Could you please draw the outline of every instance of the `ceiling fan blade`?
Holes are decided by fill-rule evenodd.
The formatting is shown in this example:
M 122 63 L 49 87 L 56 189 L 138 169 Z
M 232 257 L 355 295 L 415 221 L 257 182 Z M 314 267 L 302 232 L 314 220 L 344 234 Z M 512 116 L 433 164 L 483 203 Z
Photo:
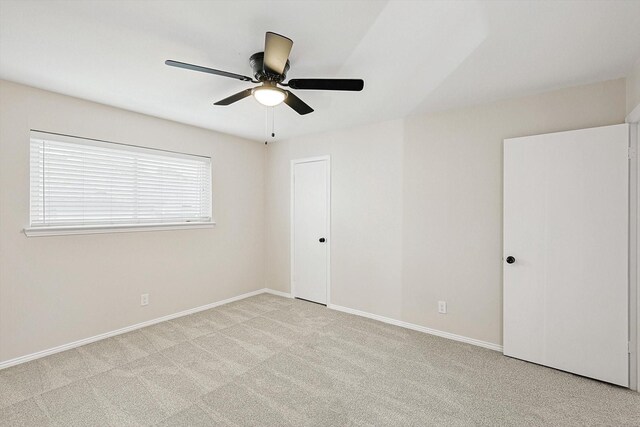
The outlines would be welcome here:
M 313 109 L 290 91 L 285 91 L 287 92 L 287 96 L 284 101 L 284 102 L 299 114 L 304 115 L 308 114 L 314 111 Z
M 264 65 L 265 71 L 268 71 L 279 74 L 283 73 L 290 53 L 293 45 L 293 41 L 287 37 L 271 32 L 267 32 L 265 38 Z
M 253 81 L 250 77 L 224 71 L 214 69 L 191 64 L 170 60 L 166 60 L 165 63 L 167 65 L 180 68 L 212 74 L 236 79 L 243 81 Z
M 247 89 L 214 103 L 214 105 L 219 105 L 224 106 L 229 105 L 247 97 L 251 95 L 252 93 L 252 89 Z
M 361 91 L 364 86 L 364 81 L 361 79 L 292 79 L 286 84 L 293 89 L 308 90 L 323 90 L 346 91 Z

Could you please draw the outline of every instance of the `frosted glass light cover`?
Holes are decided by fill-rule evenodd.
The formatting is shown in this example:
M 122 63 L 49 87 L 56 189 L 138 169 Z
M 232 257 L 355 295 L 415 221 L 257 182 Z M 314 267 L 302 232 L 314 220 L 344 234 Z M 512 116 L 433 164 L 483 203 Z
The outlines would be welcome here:
M 263 86 L 263 87 L 254 88 L 253 93 L 254 98 L 261 104 L 267 106 L 274 106 L 278 105 L 283 102 L 286 97 L 286 92 L 278 88 L 267 87 Z

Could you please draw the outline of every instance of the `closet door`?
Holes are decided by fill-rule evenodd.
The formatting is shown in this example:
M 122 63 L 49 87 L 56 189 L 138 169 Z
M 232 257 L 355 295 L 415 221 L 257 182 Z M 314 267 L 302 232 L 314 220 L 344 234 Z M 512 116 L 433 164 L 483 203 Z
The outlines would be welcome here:
M 329 257 L 329 190 L 329 158 L 322 158 L 294 160 L 292 165 L 292 293 L 294 297 L 326 305 L 328 301 Z
M 629 164 L 628 155 L 629 128 L 626 124 L 504 140 L 504 354 L 510 356 L 623 386 L 628 386 L 628 290 Z

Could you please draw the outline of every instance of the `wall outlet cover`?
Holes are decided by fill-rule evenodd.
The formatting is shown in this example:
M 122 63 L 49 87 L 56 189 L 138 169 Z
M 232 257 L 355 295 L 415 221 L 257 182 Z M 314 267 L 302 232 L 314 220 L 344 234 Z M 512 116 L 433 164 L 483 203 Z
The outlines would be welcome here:
M 438 312 L 442 314 L 446 314 L 447 312 L 447 308 L 446 301 L 438 301 Z

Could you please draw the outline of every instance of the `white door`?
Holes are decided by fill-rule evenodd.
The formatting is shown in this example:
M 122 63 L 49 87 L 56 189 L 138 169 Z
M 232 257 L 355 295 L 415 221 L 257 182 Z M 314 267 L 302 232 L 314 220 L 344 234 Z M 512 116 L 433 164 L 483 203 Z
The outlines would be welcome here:
M 611 126 L 504 140 L 504 354 L 510 356 L 623 386 L 628 386 L 628 167 L 628 125 Z
M 325 158 L 293 161 L 292 166 L 293 189 L 292 194 L 292 292 L 294 297 L 327 305 L 329 244 L 329 159 Z

